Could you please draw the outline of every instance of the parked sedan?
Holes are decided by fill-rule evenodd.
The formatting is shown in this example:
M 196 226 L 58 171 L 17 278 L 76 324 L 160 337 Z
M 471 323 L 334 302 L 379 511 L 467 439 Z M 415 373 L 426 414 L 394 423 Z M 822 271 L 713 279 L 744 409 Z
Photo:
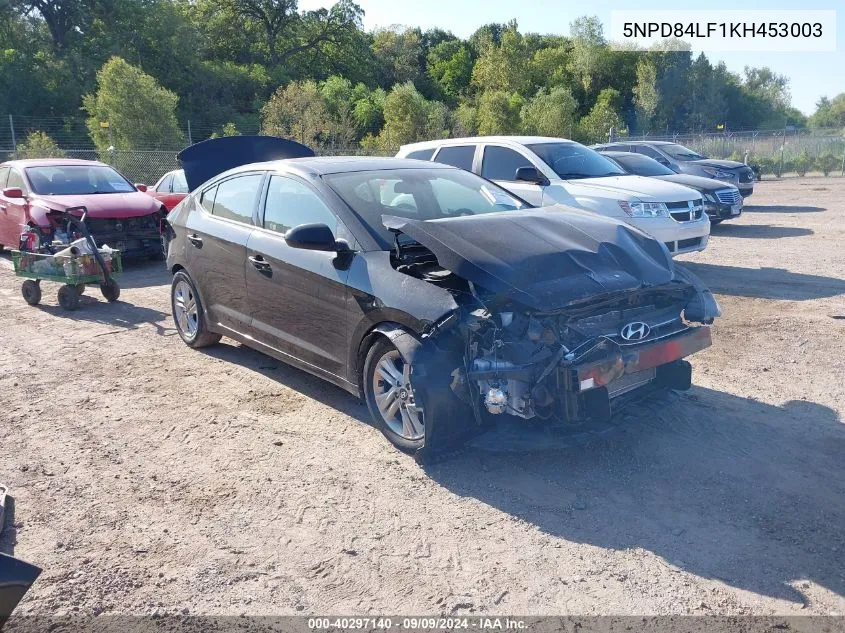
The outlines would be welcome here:
M 168 212 L 170 211 L 184 199 L 189 192 L 183 169 L 170 171 L 163 176 L 153 186 L 144 188 L 140 185 L 137 187 L 162 203 Z
M 737 186 L 743 198 L 747 198 L 753 194 L 755 174 L 751 167 L 737 161 L 714 159 L 709 158 L 677 143 L 662 141 L 630 141 L 626 142 L 617 142 L 592 146 L 601 152 L 607 150 L 639 153 L 654 159 L 677 173 L 689 174 L 719 180 Z
M 21 234 L 27 227 L 35 229 L 41 240 L 67 239 L 67 229 L 61 216 L 66 210 L 84 206 L 88 211 L 86 224 L 98 244 L 106 244 L 121 251 L 128 256 L 162 256 L 160 228 L 166 209 L 157 201 L 141 192 L 123 176 L 109 165 L 93 161 L 65 159 L 41 159 L 37 160 L 15 160 L 0 164 L 0 246 L 18 248 Z
M 707 246 L 711 225 L 704 211 L 701 195 L 688 187 L 627 174 L 613 162 L 579 143 L 562 138 L 517 136 L 488 136 L 483 137 L 446 139 L 409 144 L 401 147 L 396 157 L 425 159 L 466 169 L 491 180 L 536 206 L 548 206 L 556 203 L 586 209 L 602 215 L 623 220 L 659 239 L 674 254 L 703 250 Z
M 667 167 L 646 156 L 637 153 L 598 150 L 605 156 L 611 159 L 629 174 L 654 178 L 683 185 L 699 191 L 703 198 L 705 211 L 710 218 L 711 224 L 717 224 L 727 219 L 738 217 L 742 212 L 743 200 L 737 187 L 712 179 L 685 174 L 677 174 Z
M 720 312 L 714 297 L 693 275 L 676 264 L 661 243 L 624 222 L 561 206 L 537 209 L 493 183 L 463 170 L 421 161 L 363 157 L 307 158 L 253 162 L 218 173 L 202 168 L 201 152 L 212 162 L 224 155 L 213 140 L 191 148 L 191 162 L 208 180 L 199 186 L 184 160 L 191 193 L 168 217 L 168 268 L 173 272 L 172 305 L 176 329 L 186 345 L 196 348 L 216 343 L 225 335 L 322 378 L 364 398 L 377 425 L 393 444 L 408 451 L 449 446 L 499 414 L 558 423 L 607 418 L 624 396 L 657 387 L 689 388 L 692 368 L 683 358 L 710 345 L 710 324 Z

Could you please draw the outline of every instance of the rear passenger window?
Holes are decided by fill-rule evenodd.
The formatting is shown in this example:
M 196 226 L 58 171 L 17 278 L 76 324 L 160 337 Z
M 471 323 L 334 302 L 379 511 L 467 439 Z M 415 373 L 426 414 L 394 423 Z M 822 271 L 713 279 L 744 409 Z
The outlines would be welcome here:
M 217 190 L 217 186 L 204 190 L 202 194 L 200 202 L 203 208 L 207 213 L 211 214 L 213 209 L 214 202 Z
M 335 215 L 315 192 L 305 184 L 291 178 L 273 175 L 270 180 L 265 206 L 264 217 L 264 228 L 280 233 L 284 233 L 291 228 L 304 224 L 326 224 L 334 233 L 337 228 L 337 219 Z
M 533 166 L 529 160 L 517 152 L 508 148 L 497 146 L 487 146 L 484 151 L 484 155 L 482 165 L 482 176 L 490 180 L 495 180 L 514 181 L 516 170 L 521 167 L 529 166 Z
M 439 163 L 445 164 L 469 171 L 472 171 L 473 159 L 475 152 L 475 146 L 472 145 L 468 146 L 462 146 L 442 147 L 437 154 L 435 161 Z
M 262 173 L 235 177 L 219 183 L 212 210 L 212 215 L 222 218 L 244 223 L 251 224 L 253 213 L 263 177 Z
M 414 151 L 409 153 L 405 158 L 429 161 L 434 154 L 435 148 L 431 148 L 429 149 L 423 149 Z

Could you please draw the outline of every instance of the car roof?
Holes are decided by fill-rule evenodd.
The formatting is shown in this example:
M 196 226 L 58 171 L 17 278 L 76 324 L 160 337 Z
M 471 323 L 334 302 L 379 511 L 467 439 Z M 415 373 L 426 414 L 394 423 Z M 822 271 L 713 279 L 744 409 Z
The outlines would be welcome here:
M 442 139 L 406 144 L 401 147 L 401 149 L 420 149 L 435 148 L 447 145 L 459 145 L 469 143 L 497 143 L 506 145 L 510 144 L 517 145 L 528 145 L 548 143 L 570 142 L 575 143 L 576 141 L 560 137 L 534 136 L 503 135 L 501 136 L 483 136 Z
M 612 151 L 601 151 L 601 155 L 613 157 L 615 156 L 620 157 L 631 156 L 649 158 L 645 156 L 637 153 L 624 151 L 610 150 Z
M 98 166 L 110 166 L 105 163 L 94 161 L 80 159 L 62 158 L 54 158 L 50 159 L 22 159 L 7 161 L 1 165 L 21 168 L 32 167 L 67 166 L 81 165 Z
M 298 170 L 318 175 L 352 172 L 418 168 L 435 169 L 457 169 L 450 166 L 426 161 L 381 157 L 347 156 L 336 156 L 332 157 L 314 157 L 296 158 L 246 164 L 223 173 L 229 174 L 260 169 L 272 170 L 292 167 Z

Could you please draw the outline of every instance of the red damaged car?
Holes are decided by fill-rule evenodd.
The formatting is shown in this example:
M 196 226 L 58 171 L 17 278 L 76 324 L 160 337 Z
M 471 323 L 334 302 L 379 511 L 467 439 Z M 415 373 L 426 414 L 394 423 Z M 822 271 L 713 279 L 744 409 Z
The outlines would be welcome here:
M 142 192 L 111 166 L 100 162 L 69 159 L 40 159 L 36 160 L 14 160 L 0 164 L 0 247 L 18 248 L 21 234 L 28 228 L 34 228 L 42 240 L 66 239 L 66 228 L 63 224 L 62 211 L 83 205 L 88 211 L 86 223 L 96 242 L 120 250 L 127 257 L 162 257 L 161 224 L 167 211 L 160 202 Z

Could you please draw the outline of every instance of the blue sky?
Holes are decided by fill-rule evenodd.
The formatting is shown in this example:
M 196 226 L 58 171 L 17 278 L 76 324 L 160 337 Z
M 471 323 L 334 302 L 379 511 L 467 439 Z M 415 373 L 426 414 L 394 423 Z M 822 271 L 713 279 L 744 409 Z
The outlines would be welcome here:
M 597 15 L 605 25 L 605 31 L 609 34 L 611 9 L 633 9 L 630 0 L 592 0 L 588 2 L 570 2 L 562 0 L 356 0 L 365 12 L 364 25 L 368 29 L 399 24 L 426 28 L 437 27 L 451 31 L 461 37 L 469 37 L 481 24 L 517 19 L 522 32 L 569 34 L 569 23 L 581 15 Z M 708 53 L 710 61 L 723 60 L 731 71 L 741 72 L 744 66 L 767 66 L 789 78 L 793 105 L 809 115 L 814 111 L 816 101 L 822 96 L 834 96 L 845 91 L 845 30 L 844 26 L 845 4 L 840 0 L 823 0 L 804 3 L 797 0 L 745 0 L 741 3 L 734 1 L 712 0 L 705 2 L 686 2 L 682 0 L 638 0 L 637 9 L 734 9 L 755 10 L 778 9 L 837 9 L 837 52 L 809 53 Z M 323 0 L 300 0 L 300 10 L 332 5 Z

